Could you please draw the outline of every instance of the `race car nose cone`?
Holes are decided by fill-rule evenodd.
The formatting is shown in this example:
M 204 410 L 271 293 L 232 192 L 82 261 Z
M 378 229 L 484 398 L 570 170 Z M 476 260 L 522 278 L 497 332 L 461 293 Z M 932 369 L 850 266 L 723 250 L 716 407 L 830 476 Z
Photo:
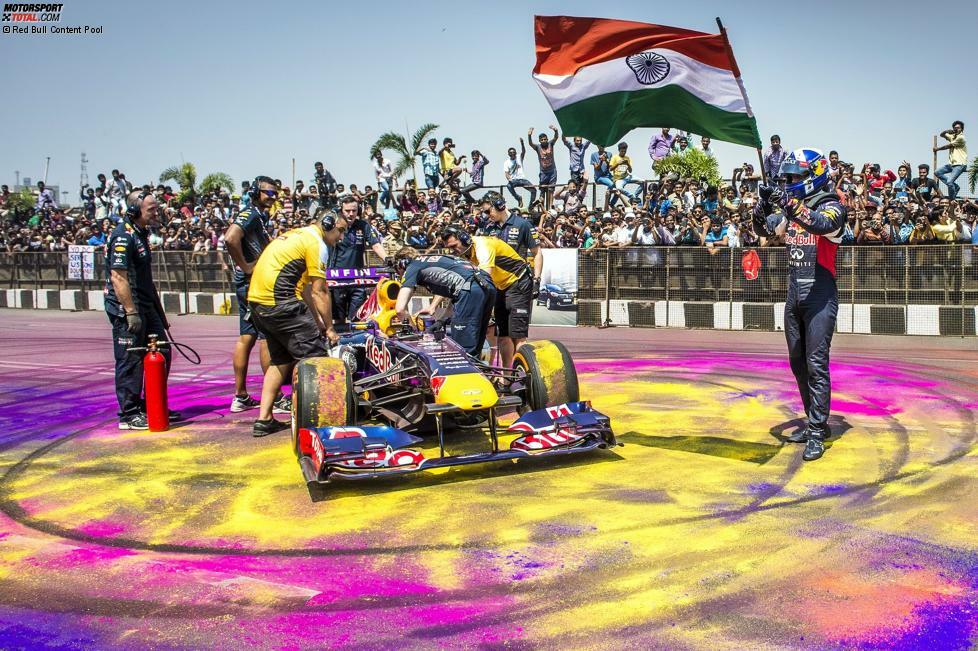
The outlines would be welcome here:
M 436 404 L 451 404 L 463 410 L 485 409 L 494 406 L 498 400 L 498 396 L 492 383 L 480 373 L 464 373 L 466 374 L 450 375 L 446 376 L 437 393 L 435 400 Z

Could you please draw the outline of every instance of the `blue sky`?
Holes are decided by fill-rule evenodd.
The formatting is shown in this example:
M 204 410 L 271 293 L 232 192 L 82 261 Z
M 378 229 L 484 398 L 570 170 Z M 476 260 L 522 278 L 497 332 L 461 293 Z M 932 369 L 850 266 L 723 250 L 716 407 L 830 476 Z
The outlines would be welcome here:
M 103 36 L 32 36 L 0 34 L 3 88 L 0 181 L 13 184 L 14 170 L 38 180 L 43 174 L 45 156 L 51 156 L 49 182 L 77 188 L 80 151 L 88 152 L 90 177 L 118 166 L 134 182 L 154 181 L 165 166 L 192 160 L 201 174 L 223 170 L 239 181 L 263 172 L 290 182 L 293 156 L 299 178 L 310 179 L 314 160 L 323 160 L 342 182 L 374 183 L 367 149 L 381 132 L 432 122 L 442 125 L 436 135 L 453 137 L 461 153 L 478 147 L 490 158 L 486 182 L 500 182 L 505 149 L 532 126 L 543 130 L 555 118 L 529 74 L 534 63 L 533 14 L 600 16 L 651 22 L 713 32 L 717 14 L 727 27 L 765 143 L 770 134 L 779 132 L 786 147 L 809 146 L 839 150 L 843 159 L 859 163 L 872 160 L 894 168 L 900 161 L 929 162 L 932 136 L 961 118 L 970 132 L 978 128 L 978 88 L 973 41 L 978 37 L 978 2 L 961 0 L 929 4 L 918 2 L 590 2 L 562 1 L 473 3 L 461 2 L 183 2 L 151 3 L 66 0 L 61 25 L 103 25 Z M 748 148 L 716 143 L 724 176 L 737 164 L 757 158 Z M 628 135 L 639 176 L 649 172 L 645 146 L 653 130 L 641 129 Z M 557 148 L 561 181 L 566 178 L 566 149 Z M 535 179 L 537 165 L 528 153 L 528 174 Z

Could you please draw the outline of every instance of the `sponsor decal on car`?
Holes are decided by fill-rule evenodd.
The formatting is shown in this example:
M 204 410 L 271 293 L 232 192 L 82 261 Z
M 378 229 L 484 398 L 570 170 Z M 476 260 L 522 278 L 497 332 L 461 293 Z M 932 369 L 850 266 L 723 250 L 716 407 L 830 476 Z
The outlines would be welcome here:
M 366 342 L 365 351 L 367 361 L 375 367 L 379 373 L 386 373 L 394 367 L 394 360 L 385 342 L 379 341 L 377 337 L 369 335 Z M 396 382 L 400 379 L 399 374 L 391 376 L 391 381 Z

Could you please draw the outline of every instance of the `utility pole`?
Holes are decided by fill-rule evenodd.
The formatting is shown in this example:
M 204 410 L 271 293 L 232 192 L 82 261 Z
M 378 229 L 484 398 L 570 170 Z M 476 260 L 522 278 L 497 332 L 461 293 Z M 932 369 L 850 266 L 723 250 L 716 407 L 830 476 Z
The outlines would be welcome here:
M 80 188 L 83 188 L 87 186 L 89 181 L 87 170 L 87 166 L 88 160 L 86 157 L 86 153 L 82 151 L 81 155 L 80 174 Z
M 44 174 L 44 178 L 43 180 L 45 184 L 47 184 L 49 168 L 50 158 L 50 156 L 46 157 L 46 161 Z
M 19 187 L 20 185 L 20 172 L 19 170 L 15 170 L 15 187 Z

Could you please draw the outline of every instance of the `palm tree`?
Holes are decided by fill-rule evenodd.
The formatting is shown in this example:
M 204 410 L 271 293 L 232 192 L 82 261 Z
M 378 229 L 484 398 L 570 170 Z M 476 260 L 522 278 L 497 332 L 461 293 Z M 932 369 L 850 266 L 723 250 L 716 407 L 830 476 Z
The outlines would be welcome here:
M 217 172 L 206 175 L 200 183 L 200 193 L 205 194 L 215 192 L 223 188 L 231 193 L 234 189 L 234 181 L 228 174 L 221 172 Z
M 180 190 L 178 198 L 181 203 L 188 201 L 193 203 L 196 196 L 196 192 L 195 188 L 197 175 L 195 167 L 192 163 L 185 163 L 178 167 L 174 166 L 170 167 L 161 172 L 159 179 L 160 183 L 171 181 L 175 183 L 179 186 Z
M 180 166 L 173 166 L 165 169 L 160 175 L 159 179 L 161 183 L 169 181 L 175 182 L 180 188 L 178 199 L 181 203 L 186 202 L 194 203 L 197 195 L 210 193 L 222 188 L 232 191 L 234 184 L 233 179 L 225 173 L 221 172 L 209 174 L 197 186 L 197 172 L 195 166 L 187 161 Z
M 968 182 L 971 194 L 975 194 L 976 190 L 978 187 L 978 156 L 976 156 L 973 161 L 968 171 Z
M 402 134 L 393 131 L 382 134 L 370 148 L 370 158 L 375 158 L 377 154 L 387 150 L 392 151 L 398 158 L 392 171 L 396 179 L 402 176 L 409 168 L 412 172 L 413 179 L 417 180 L 415 166 L 414 168 L 415 153 L 429 136 L 433 132 L 440 126 L 432 123 L 426 123 L 416 130 L 410 140 L 410 145 Z

